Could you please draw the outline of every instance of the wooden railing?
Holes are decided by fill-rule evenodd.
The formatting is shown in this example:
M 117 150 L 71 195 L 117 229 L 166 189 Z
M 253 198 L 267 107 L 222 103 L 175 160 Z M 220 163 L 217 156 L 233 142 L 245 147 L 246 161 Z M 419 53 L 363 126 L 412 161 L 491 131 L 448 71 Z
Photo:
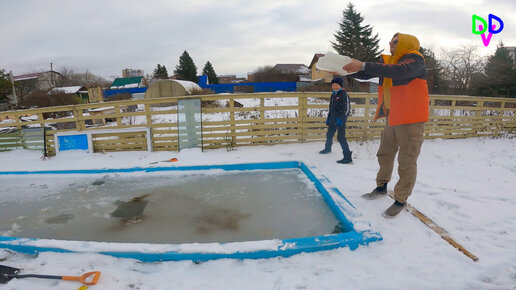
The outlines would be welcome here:
M 54 151 L 53 136 L 56 132 L 92 130 L 138 127 L 150 127 L 152 134 L 152 147 L 154 151 L 178 151 L 177 99 L 197 98 L 202 100 L 202 141 L 204 149 L 257 145 L 321 141 L 325 139 L 326 128 L 325 121 L 330 93 L 306 92 L 284 93 L 231 94 L 225 95 L 208 95 L 119 101 L 104 103 L 95 103 L 4 112 L 0 112 L 0 129 L 7 127 L 20 129 L 28 125 L 46 126 L 47 153 L 52 155 Z M 430 119 L 425 128 L 425 138 L 461 138 L 483 136 L 513 136 L 516 132 L 516 99 L 432 95 L 430 99 Z M 373 121 L 377 100 L 376 94 L 360 93 L 350 93 L 352 104 L 352 113 L 347 122 L 347 139 L 362 141 L 379 138 L 385 124 L 383 120 Z M 94 151 L 147 150 L 146 137 L 137 134 L 120 133 L 94 135 Z

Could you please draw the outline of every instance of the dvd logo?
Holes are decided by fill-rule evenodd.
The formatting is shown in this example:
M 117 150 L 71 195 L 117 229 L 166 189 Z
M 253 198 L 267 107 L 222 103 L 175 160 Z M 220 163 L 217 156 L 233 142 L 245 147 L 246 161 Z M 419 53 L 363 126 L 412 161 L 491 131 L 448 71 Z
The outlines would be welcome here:
M 488 19 L 489 24 L 486 20 L 476 15 L 472 15 L 472 33 L 474 34 L 481 35 L 484 46 L 488 46 L 490 42 L 492 35 L 500 33 L 503 30 L 504 26 L 502 19 L 493 14 L 489 14 Z M 495 30 L 496 26 L 493 22 L 494 19 L 498 22 L 499 26 L 497 30 Z M 475 29 L 477 28 L 476 23 L 478 21 L 482 22 L 478 26 L 478 30 Z M 486 37 L 485 33 L 486 30 L 489 32 Z

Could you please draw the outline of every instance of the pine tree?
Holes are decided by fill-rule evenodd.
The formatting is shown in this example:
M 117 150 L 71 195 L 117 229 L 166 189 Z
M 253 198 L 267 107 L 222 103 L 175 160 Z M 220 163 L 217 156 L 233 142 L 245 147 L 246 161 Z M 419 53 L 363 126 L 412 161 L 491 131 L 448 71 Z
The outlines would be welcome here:
M 443 87 L 443 80 L 441 76 L 442 71 L 442 67 L 438 60 L 436 59 L 435 54 L 430 48 L 421 47 L 419 51 L 420 51 L 424 58 L 427 72 L 427 77 L 429 93 L 434 94 L 443 93 L 444 88 Z
M 164 64 L 162 67 L 159 63 L 154 71 L 153 77 L 159 79 L 168 79 L 168 73 L 166 68 Z
M 205 65 L 203 69 L 203 75 L 207 75 L 210 84 L 218 84 L 219 82 L 219 80 L 211 63 L 208 61 Z
M 371 62 L 375 62 L 379 60 L 380 54 L 378 33 L 373 38 L 372 33 L 372 27 L 368 25 L 363 26 L 362 23 L 364 19 L 354 8 L 353 4 L 349 3 L 346 10 L 344 11 L 342 20 L 339 24 L 339 30 L 334 34 L 336 41 L 331 43 L 333 48 L 341 55 L 346 55 L 361 61 Z
M 516 98 L 516 70 L 513 66 L 513 61 L 508 50 L 504 46 L 502 42 L 500 42 L 494 55 L 490 56 L 486 65 L 485 70 L 487 78 L 487 85 L 490 89 L 491 93 L 489 96 L 500 97 L 509 97 Z
M 193 59 L 190 56 L 187 51 L 184 51 L 182 55 L 180 56 L 179 61 L 179 65 L 176 66 L 176 70 L 178 77 L 178 79 L 191 81 L 197 83 L 198 81 L 197 72 L 197 68 L 194 63 Z
M 11 83 L 9 74 L 4 70 L 0 70 L 0 100 L 4 100 L 8 98 L 6 96 L 12 93 L 12 83 Z

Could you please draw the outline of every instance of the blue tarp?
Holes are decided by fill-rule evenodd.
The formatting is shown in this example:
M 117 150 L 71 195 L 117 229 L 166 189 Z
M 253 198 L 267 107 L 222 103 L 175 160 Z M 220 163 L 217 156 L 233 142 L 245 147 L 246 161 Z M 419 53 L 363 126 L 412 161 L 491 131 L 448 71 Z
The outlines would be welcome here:
M 216 93 L 235 93 L 235 87 L 253 87 L 253 92 L 257 93 L 262 92 L 290 91 L 296 91 L 296 82 L 270 82 L 248 83 L 224 84 L 207 84 L 208 78 L 204 75 L 199 77 L 199 83 L 198 83 L 201 88 L 207 88 L 212 90 Z
M 147 87 L 142 87 L 138 88 L 128 88 L 122 89 L 106 90 L 103 92 L 103 96 L 104 98 L 108 98 L 114 95 L 118 94 L 122 94 L 129 93 L 127 94 L 145 93 L 147 89 Z

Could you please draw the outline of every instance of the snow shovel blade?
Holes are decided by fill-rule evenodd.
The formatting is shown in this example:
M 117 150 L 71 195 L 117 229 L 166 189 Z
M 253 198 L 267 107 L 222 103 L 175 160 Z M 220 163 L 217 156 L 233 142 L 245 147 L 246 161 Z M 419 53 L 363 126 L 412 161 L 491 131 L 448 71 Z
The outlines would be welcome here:
M 20 275 L 17 273 L 21 270 L 16 268 L 0 265 L 0 283 L 4 284 L 8 282 L 14 278 L 36 278 L 53 279 L 66 280 L 79 281 L 86 285 L 95 285 L 100 277 L 101 272 L 97 271 L 89 272 L 84 274 L 80 276 L 56 276 L 48 275 L 30 274 L 26 274 Z
M 179 160 L 176 158 L 172 158 L 170 159 L 159 161 L 148 163 L 151 164 L 156 164 L 160 162 L 175 162 Z
M 20 270 L 20 269 L 10 267 L 2 265 L 0 265 L 0 283 L 4 284 L 13 279 Z

